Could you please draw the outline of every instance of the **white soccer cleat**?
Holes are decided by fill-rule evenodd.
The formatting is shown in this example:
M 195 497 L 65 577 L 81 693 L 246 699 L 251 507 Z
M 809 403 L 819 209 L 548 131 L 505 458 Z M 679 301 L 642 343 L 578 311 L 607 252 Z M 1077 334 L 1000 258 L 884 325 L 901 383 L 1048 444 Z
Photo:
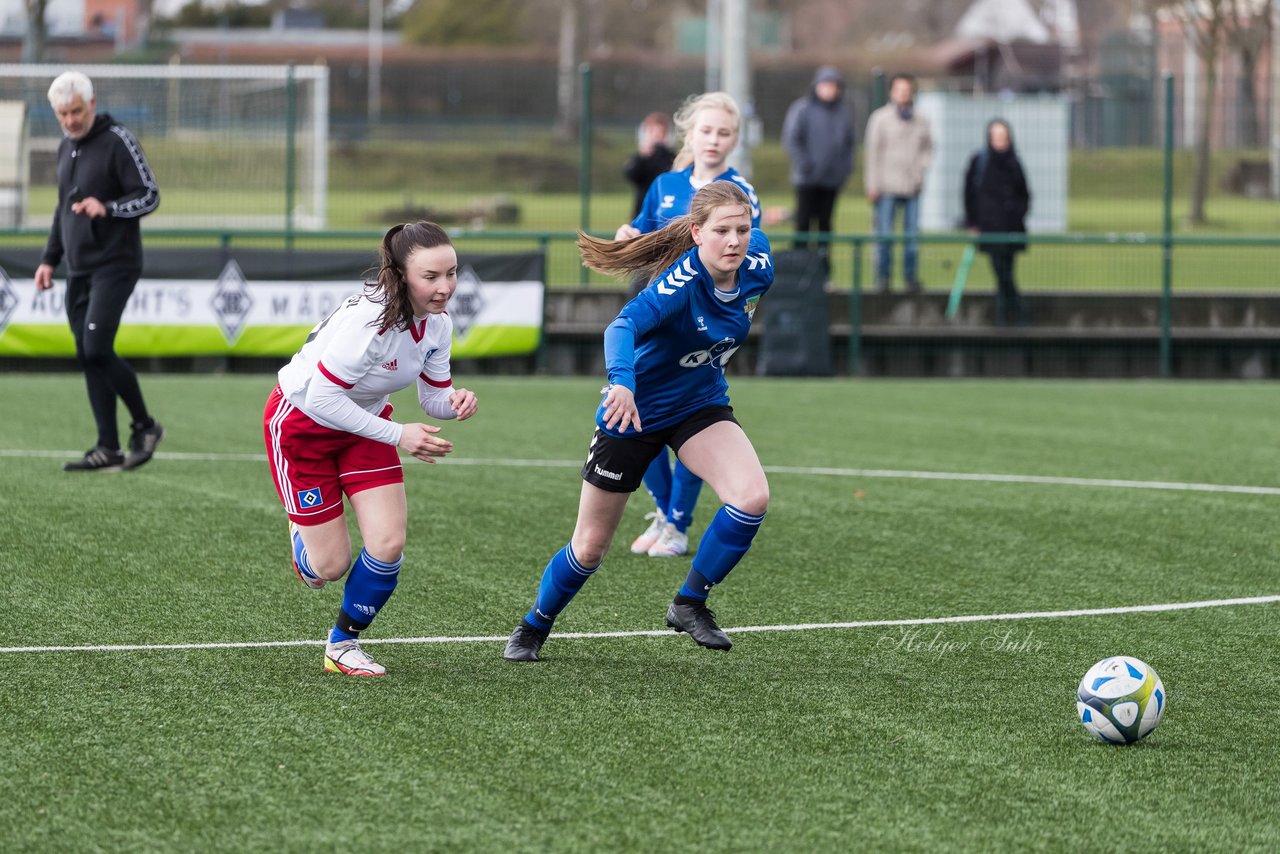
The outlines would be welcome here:
M 666 518 L 659 509 L 645 515 L 645 519 L 652 519 L 651 523 L 645 531 L 633 541 L 630 549 L 633 554 L 648 554 L 653 546 L 659 539 L 666 526 Z
M 358 640 L 350 639 L 333 643 L 326 644 L 324 667 L 326 671 L 354 676 L 385 676 L 386 669 L 371 658 L 361 647 Z
M 688 535 L 679 531 L 671 524 L 666 524 L 657 540 L 647 551 L 648 556 L 655 557 L 674 557 L 686 555 L 688 549 Z
M 302 571 L 294 557 L 294 539 L 298 534 L 298 527 L 295 522 L 290 521 L 289 525 L 290 539 L 290 546 L 291 564 L 299 580 L 306 586 L 311 589 L 319 589 L 324 587 L 326 582 L 323 578 L 312 578 Z

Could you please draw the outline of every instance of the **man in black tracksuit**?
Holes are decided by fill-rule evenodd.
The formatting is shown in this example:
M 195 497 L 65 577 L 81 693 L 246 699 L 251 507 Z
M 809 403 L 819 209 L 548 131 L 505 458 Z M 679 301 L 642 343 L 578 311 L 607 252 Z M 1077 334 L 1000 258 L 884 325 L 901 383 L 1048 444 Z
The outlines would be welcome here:
M 34 281 L 38 291 L 52 287 L 53 272 L 64 257 L 67 265 L 66 311 L 75 342 L 77 359 L 85 373 L 89 401 L 97 424 L 97 443 L 80 459 L 64 464 L 64 471 L 129 470 L 148 462 L 165 431 L 148 413 L 134 370 L 114 351 L 114 342 L 124 310 L 143 270 L 139 219 L 159 206 L 159 188 L 135 137 L 107 114 L 98 115 L 91 81 L 80 72 L 65 72 L 52 83 L 48 97 L 65 135 L 57 152 L 58 201 L 49 238 Z M 123 400 L 131 415 L 131 433 L 127 455 L 121 451 L 116 415 L 117 399 Z

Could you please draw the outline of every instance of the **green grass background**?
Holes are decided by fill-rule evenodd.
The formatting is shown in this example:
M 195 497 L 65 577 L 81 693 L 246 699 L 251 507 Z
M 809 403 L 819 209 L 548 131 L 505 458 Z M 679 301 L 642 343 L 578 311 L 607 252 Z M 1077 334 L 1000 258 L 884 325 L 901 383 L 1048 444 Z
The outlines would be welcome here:
M 501 642 L 370 646 L 391 674 L 369 682 L 323 674 L 319 646 L 200 651 L 0 654 L 0 710 L 9 744 L 0 754 L 0 835 L 7 850 L 311 850 L 338 847 L 421 850 L 947 850 L 1129 848 L 1273 851 L 1280 842 L 1273 815 L 1280 784 L 1275 768 L 1276 604 L 1177 612 L 923 627 L 912 649 L 897 628 L 739 634 L 730 654 L 710 654 L 680 636 L 548 641 L 544 663 L 515 667 L 500 660 Z M 1278 593 L 1272 496 L 773 473 L 770 514 L 750 555 L 713 598 L 726 627 L 1118 606 Z M 0 457 L 2 646 L 320 640 L 341 593 L 303 590 L 288 568 L 284 519 L 264 462 L 161 458 L 134 473 L 73 476 L 59 472 L 60 453 L 88 446 L 90 423 L 80 378 L 66 375 L 0 374 L 0 449 L 22 453 Z M 1278 401 L 1265 384 L 789 381 L 734 378 L 734 403 L 766 466 L 829 466 L 1276 485 Z M 505 636 L 528 606 L 544 562 L 571 532 L 579 484 L 574 467 L 407 464 L 411 521 L 401 588 L 368 636 Z M 598 379 L 473 377 L 481 414 L 445 428 L 460 459 L 578 461 L 586 448 Z M 269 377 L 144 376 L 149 401 L 169 430 L 164 453 L 258 454 Z M 644 500 L 634 498 L 608 562 L 560 619 L 561 631 L 655 629 L 689 562 L 631 557 L 624 542 L 643 527 Z M 1137 747 L 1094 744 L 1074 720 L 1074 686 L 1091 663 L 1117 652 L 1143 657 L 1161 673 L 1170 697 L 1165 723 Z M 699 508 L 694 540 L 716 504 L 709 493 Z M 1004 634 L 1020 651 L 992 649 Z
M 501 195 L 519 207 L 520 220 L 508 229 L 571 232 L 582 225 L 576 146 L 557 142 L 550 133 L 515 130 L 465 141 L 368 140 L 357 144 L 335 143 L 331 148 L 327 223 L 331 229 L 369 229 L 370 237 L 338 242 L 328 237 L 300 241 L 299 246 L 370 246 L 380 229 L 423 212 L 435 218 L 484 207 Z M 247 147 L 202 145 L 156 139 L 147 151 L 162 186 L 162 212 L 166 215 L 215 214 L 225 218 L 224 228 L 253 228 L 261 217 L 274 217 L 278 228 L 284 207 L 283 158 L 277 147 L 260 150 L 249 162 L 235 160 Z M 1162 227 L 1162 153 L 1155 149 L 1073 150 L 1069 163 L 1068 231 L 1089 234 L 1159 234 Z M 1027 290 L 1095 290 L 1157 292 L 1161 286 L 1160 246 L 1150 245 L 1088 246 L 1037 245 L 1018 262 L 1019 284 Z M 1280 206 L 1273 200 L 1249 199 L 1222 191 L 1223 179 L 1239 159 L 1266 159 L 1265 151 L 1239 150 L 1214 153 L 1207 224 L 1193 228 L 1187 223 L 1192 165 L 1190 152 L 1175 153 L 1174 226 L 1181 235 L 1274 235 L 1280 228 Z M 1269 290 L 1275 288 L 1275 247 L 1196 247 L 1175 249 L 1173 286 L 1178 290 Z M 630 197 L 619 171 L 634 142 L 629 134 L 601 130 L 594 146 L 589 222 L 593 231 L 608 234 L 630 217 Z M 753 151 L 754 180 L 765 209 L 785 212 L 793 205 L 786 154 L 771 140 Z M 869 234 L 871 209 L 862 192 L 860 168 L 837 202 L 835 229 L 840 234 Z M 609 285 L 609 279 L 584 274 L 570 239 L 558 239 L 548 245 L 548 283 Z M 963 246 L 961 242 L 923 247 L 920 274 L 927 287 L 946 288 L 953 282 Z M 854 250 L 846 243 L 833 253 L 832 280 L 838 288 L 852 286 Z M 468 238 L 459 244 L 482 252 L 538 249 L 536 239 L 497 241 Z M 55 198 L 51 187 L 33 187 L 28 207 L 37 222 L 52 212 Z M 975 263 L 969 284 L 974 290 L 994 287 L 988 263 Z M 872 250 L 862 249 L 864 285 L 872 282 Z M 149 241 L 149 245 L 215 243 L 211 238 Z M 42 236 L 0 237 L 0 241 L 40 245 Z M 774 236 L 791 232 L 789 220 L 767 226 Z M 234 245 L 254 245 L 251 238 L 237 238 Z

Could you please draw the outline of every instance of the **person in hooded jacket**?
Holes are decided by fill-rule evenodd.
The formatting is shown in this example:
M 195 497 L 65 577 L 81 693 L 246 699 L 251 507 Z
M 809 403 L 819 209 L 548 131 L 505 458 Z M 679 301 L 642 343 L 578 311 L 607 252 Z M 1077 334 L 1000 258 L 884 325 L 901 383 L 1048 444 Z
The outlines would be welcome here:
M 65 259 L 67 280 L 65 306 L 78 360 L 85 374 L 88 397 L 97 427 L 96 444 L 80 458 L 63 464 L 66 471 L 114 471 L 137 468 L 150 460 L 165 430 L 149 413 L 133 368 L 115 352 L 115 339 L 125 309 L 141 275 L 143 262 L 140 220 L 159 205 L 159 187 L 137 140 L 130 131 L 106 113 L 97 113 L 93 84 L 82 72 L 66 71 L 54 80 L 47 95 L 64 134 L 56 155 L 58 196 L 49 238 L 33 280 L 37 291 L 52 288 L 54 271 Z M 117 419 L 117 401 L 123 401 L 132 419 L 127 454 L 121 449 Z
M 818 232 L 831 233 L 836 196 L 853 171 L 855 139 L 853 115 L 844 99 L 844 83 L 838 71 L 830 66 L 822 66 L 816 73 L 810 92 L 790 105 L 783 124 L 782 141 L 791 163 L 791 179 L 797 196 L 794 223 L 797 235 L 807 234 L 814 223 Z M 797 236 L 797 249 L 808 245 L 807 239 Z
M 1030 208 L 1030 195 L 1023 167 L 1017 155 L 1009 124 L 1002 119 L 995 119 L 986 126 L 986 146 L 974 154 L 969 162 L 964 183 L 965 224 L 975 234 L 1026 234 L 1025 220 Z M 1017 254 L 1026 249 L 1026 239 L 980 243 L 978 248 L 989 256 L 997 286 L 993 320 L 997 325 L 1020 324 L 1028 320 L 1015 280 L 1014 267 Z

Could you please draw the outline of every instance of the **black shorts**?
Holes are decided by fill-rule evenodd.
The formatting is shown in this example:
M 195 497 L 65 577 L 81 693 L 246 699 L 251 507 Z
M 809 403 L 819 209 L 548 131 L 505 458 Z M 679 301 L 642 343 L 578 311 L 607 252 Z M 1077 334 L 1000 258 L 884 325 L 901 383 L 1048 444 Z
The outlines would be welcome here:
M 655 457 L 668 445 L 677 452 L 687 440 L 713 424 L 724 421 L 738 423 L 730 406 L 712 406 L 695 412 L 682 421 L 659 430 L 625 438 L 612 437 L 598 427 L 593 436 L 587 458 L 581 473 L 583 480 L 606 491 L 618 493 L 632 493 L 641 486 L 644 474 Z

